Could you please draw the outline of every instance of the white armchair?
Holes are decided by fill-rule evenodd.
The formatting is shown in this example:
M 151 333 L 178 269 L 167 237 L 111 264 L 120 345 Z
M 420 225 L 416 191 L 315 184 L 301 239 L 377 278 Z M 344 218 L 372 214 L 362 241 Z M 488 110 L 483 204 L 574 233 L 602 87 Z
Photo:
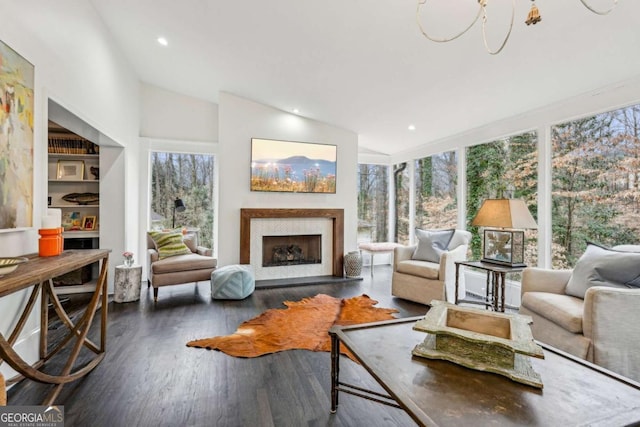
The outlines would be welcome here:
M 640 382 L 640 288 L 630 288 L 626 289 L 601 286 L 594 286 L 587 289 L 584 299 L 565 294 L 565 290 L 572 274 L 572 270 L 551 270 L 533 267 L 524 269 L 521 286 L 521 302 L 520 313 L 531 316 L 533 320 L 532 331 L 534 338 L 581 358 Z
M 418 245 L 395 247 L 392 283 L 392 295 L 401 298 L 427 305 L 434 299 L 446 301 L 453 303 L 455 298 L 455 262 L 466 260 L 468 247 L 471 237 L 471 232 L 456 229 L 446 249 L 441 255 L 439 263 L 412 259 Z M 465 294 L 464 278 L 462 276 L 459 285 L 459 297 L 463 298 Z

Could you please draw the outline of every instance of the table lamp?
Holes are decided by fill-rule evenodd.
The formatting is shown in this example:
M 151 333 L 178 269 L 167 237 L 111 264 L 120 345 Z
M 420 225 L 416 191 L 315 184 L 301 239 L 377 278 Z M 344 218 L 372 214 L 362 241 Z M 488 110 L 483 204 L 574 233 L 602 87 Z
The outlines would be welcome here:
M 524 267 L 524 252 L 525 242 L 523 229 L 536 229 L 537 225 L 524 201 L 519 199 L 485 199 L 470 225 L 484 228 L 483 253 L 482 261 L 514 267 Z

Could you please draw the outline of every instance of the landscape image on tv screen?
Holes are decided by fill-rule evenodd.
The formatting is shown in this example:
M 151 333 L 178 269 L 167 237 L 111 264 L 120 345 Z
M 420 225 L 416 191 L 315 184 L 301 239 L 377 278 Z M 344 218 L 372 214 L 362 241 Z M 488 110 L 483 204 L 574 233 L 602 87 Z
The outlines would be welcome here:
M 253 138 L 251 154 L 251 191 L 281 192 L 320 193 L 336 193 L 336 171 L 337 149 L 336 145 L 284 141 Z

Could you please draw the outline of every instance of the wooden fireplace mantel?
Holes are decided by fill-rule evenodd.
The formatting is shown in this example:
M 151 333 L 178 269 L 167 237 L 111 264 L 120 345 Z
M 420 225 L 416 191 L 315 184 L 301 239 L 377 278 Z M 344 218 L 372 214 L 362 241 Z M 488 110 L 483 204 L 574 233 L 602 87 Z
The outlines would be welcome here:
M 240 235 L 240 264 L 250 264 L 251 219 L 258 219 L 285 218 L 326 218 L 332 220 L 333 242 L 332 251 L 333 255 L 332 266 L 332 276 L 343 277 L 343 271 L 344 229 L 344 209 L 301 209 L 303 208 L 281 209 L 243 208 L 241 212 Z

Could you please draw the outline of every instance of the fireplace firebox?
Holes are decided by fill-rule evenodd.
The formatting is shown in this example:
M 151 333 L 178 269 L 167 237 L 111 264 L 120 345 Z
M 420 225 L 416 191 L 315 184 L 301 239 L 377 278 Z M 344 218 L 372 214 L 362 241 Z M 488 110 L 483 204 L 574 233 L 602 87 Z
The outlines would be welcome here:
M 312 235 L 296 235 L 274 236 L 262 236 L 263 243 L 262 264 L 263 267 L 270 267 L 309 264 L 320 264 L 322 261 L 322 236 L 319 234 Z

